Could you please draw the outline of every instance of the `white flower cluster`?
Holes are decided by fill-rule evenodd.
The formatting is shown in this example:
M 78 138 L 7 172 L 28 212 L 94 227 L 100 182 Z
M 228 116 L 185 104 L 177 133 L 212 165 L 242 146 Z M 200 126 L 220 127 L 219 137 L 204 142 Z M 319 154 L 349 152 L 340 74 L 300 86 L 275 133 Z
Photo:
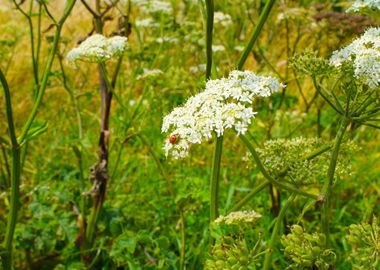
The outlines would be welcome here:
M 135 25 L 138 27 L 145 28 L 157 28 L 161 25 L 157 22 L 156 22 L 151 18 L 146 18 L 144 19 L 139 19 L 135 21 Z
M 164 1 L 160 0 L 133 0 L 135 1 L 131 1 L 140 7 L 142 12 L 145 13 L 151 14 L 154 13 L 164 13 L 169 14 L 173 12 L 173 9 L 171 3 L 169 2 Z
M 200 143 L 211 138 L 214 132 L 219 136 L 223 135 L 225 129 L 234 128 L 238 134 L 244 134 L 252 120 L 257 113 L 249 106 L 256 97 L 267 97 L 285 86 L 272 77 L 259 76 L 250 71 L 232 71 L 227 78 L 213 80 L 209 80 L 206 84 L 206 90 L 188 99 L 184 106 L 175 108 L 171 113 L 164 118 L 162 128 L 162 132 L 166 132 L 171 131 L 164 147 L 167 157 L 170 151 L 175 159 L 182 158 L 188 155 L 188 150 L 192 144 Z
M 333 52 L 333 54 L 330 60 L 331 64 L 338 67 L 345 63 L 352 65 L 354 69 L 354 73 L 356 78 L 364 83 L 369 86 L 369 88 L 373 89 L 379 86 L 380 82 L 380 27 L 376 28 L 371 28 L 366 31 L 361 37 L 355 40 L 348 46 L 338 51 Z
M 363 11 L 367 10 L 371 10 L 376 11 L 380 10 L 380 0 L 355 0 L 355 1 L 350 8 L 347 9 L 347 12 L 352 12 L 354 13 Z
M 116 36 L 109 38 L 104 37 L 104 35 L 96 34 L 89 37 L 84 41 L 76 48 L 72 49 L 67 55 L 67 59 L 72 62 L 79 60 L 90 62 L 100 62 L 108 60 L 116 56 L 123 54 L 126 49 L 127 43 L 127 37 Z
M 222 12 L 215 12 L 214 15 L 214 22 L 217 26 L 218 24 L 224 27 L 227 27 L 232 24 L 232 19 L 230 15 Z
M 249 223 L 253 223 L 255 222 L 262 217 L 262 215 L 252 210 L 253 211 L 240 211 L 232 212 L 226 216 L 219 216 L 214 222 L 217 224 L 225 224 L 229 225 L 234 224 Z
M 157 38 L 155 41 L 160 44 L 164 43 L 168 43 L 177 44 L 179 42 L 178 38 L 167 36 L 164 36 Z
M 136 78 L 136 80 L 140 80 L 142 79 L 158 77 L 158 76 L 163 74 L 163 71 L 159 69 L 148 69 L 144 68 L 142 74 L 139 74 Z

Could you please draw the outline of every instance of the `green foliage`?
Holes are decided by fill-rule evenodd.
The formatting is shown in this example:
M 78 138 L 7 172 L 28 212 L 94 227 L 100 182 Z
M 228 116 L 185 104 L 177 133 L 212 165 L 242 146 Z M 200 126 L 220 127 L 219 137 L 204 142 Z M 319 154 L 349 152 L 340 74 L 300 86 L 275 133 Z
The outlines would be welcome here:
M 100 98 L 97 66 L 80 63 L 74 67 L 65 61 L 68 51 L 77 46 L 94 31 L 93 18 L 78 0 L 62 31 L 62 35 L 38 114 L 21 147 L 21 174 L 18 219 L 13 244 L 13 264 L 15 269 L 67 270 L 94 269 L 261 269 L 278 211 L 290 193 L 275 185 L 267 186 L 252 196 L 251 192 L 266 180 L 256 166 L 247 159 L 246 149 L 234 132 L 225 132 L 218 199 L 220 213 L 226 216 L 237 203 L 246 200 L 240 209 L 257 211 L 263 216 L 253 223 L 223 224 L 209 226 L 210 186 L 210 169 L 215 139 L 193 148 L 189 157 L 179 162 L 165 158 L 162 148 L 165 140 L 161 127 L 163 116 L 203 89 L 205 84 L 205 1 L 180 0 L 118 1 L 118 7 L 108 7 L 112 1 L 100 1 L 100 8 L 107 11 L 104 21 L 104 35 L 109 38 L 114 35 L 128 36 L 128 49 L 121 60 L 119 73 L 113 77 L 119 61 L 115 58 L 106 63 L 109 78 L 115 78 L 110 118 L 109 147 L 109 177 L 104 204 L 99 214 L 92 250 L 81 250 L 83 218 L 88 217 L 93 200 L 88 191 L 92 188 L 89 169 L 97 161 L 100 123 Z M 327 177 L 335 135 L 343 118 L 349 122 L 339 153 L 330 201 L 330 248 L 324 248 L 324 236 L 320 232 L 321 201 L 307 200 L 301 196 L 288 209 L 278 231 L 297 223 L 281 241 L 275 239 L 271 266 L 275 269 L 293 268 L 298 269 L 377 269 L 379 260 L 379 227 L 375 218 L 371 224 L 359 222 L 379 213 L 379 101 L 380 91 L 370 89 L 354 76 L 356 70 L 347 62 L 338 68 L 331 65 L 329 59 L 333 51 L 344 47 L 371 25 L 379 25 L 376 16 L 372 18 L 344 13 L 342 1 L 277 1 L 244 67 L 260 75 L 270 75 L 287 85 L 285 89 L 265 100 L 253 100 L 252 106 L 258 113 L 249 128 L 249 139 L 255 146 L 269 174 L 283 183 L 319 196 Z M 29 22 L 12 1 L 2 1 L 0 8 L 0 65 L 10 86 L 16 134 L 20 134 L 38 93 L 35 76 L 40 82 L 52 44 L 55 24 L 47 12 L 56 19 L 63 10 L 65 1 L 28 1 L 16 1 L 22 10 L 31 15 L 33 30 L 29 30 Z M 214 74 L 219 79 L 234 69 L 267 1 L 229 0 L 215 2 L 215 11 L 228 15 L 232 19 L 214 24 L 213 45 L 220 49 L 213 54 Z M 4 240 L 10 203 L 9 198 L 12 160 L 3 95 L 0 88 L 0 240 Z M 173 8 L 171 13 L 151 12 L 141 4 L 167 2 Z M 92 265 L 82 255 L 91 252 Z M 326 151 L 309 158 L 313 153 L 325 147 Z M 215 239 L 214 245 L 210 245 L 210 235 Z M 86 1 L 95 9 L 94 1 Z M 5 253 L 1 244 L 0 255 Z

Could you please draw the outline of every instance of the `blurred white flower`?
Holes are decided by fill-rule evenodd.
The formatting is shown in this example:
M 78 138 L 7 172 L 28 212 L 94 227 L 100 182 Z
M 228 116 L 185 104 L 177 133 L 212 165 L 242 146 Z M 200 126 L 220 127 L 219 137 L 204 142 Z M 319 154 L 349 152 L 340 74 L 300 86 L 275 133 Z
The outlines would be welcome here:
M 163 36 L 165 37 L 160 37 L 156 39 L 156 42 L 160 44 L 163 43 L 169 43 L 176 44 L 178 43 L 178 39 L 173 37 Z
M 245 47 L 241 45 L 238 45 L 234 47 L 234 51 L 235 50 L 239 52 L 242 52 L 245 48 Z
M 225 47 L 222 45 L 212 45 L 212 48 L 213 52 L 218 52 L 225 51 Z
M 354 69 L 354 73 L 356 78 L 366 84 L 369 88 L 373 89 L 379 86 L 380 82 L 380 28 L 370 28 L 359 38 L 355 40 L 349 45 L 338 51 L 334 51 L 332 56 L 330 60 L 331 64 L 332 64 L 338 67 L 345 63 L 352 65 Z
M 173 9 L 171 3 L 169 2 L 164 1 L 160 0 L 133 0 L 132 2 L 140 7 L 141 11 L 141 12 L 146 13 L 150 13 L 148 14 L 155 13 L 166 13 L 168 14 L 173 12 Z
M 136 79 L 137 80 L 141 80 L 141 79 L 156 77 L 164 73 L 163 72 L 163 71 L 159 69 L 148 69 L 144 68 L 143 71 L 143 73 L 137 76 Z
M 170 134 L 164 146 L 166 157 L 170 152 L 175 159 L 186 157 L 188 154 L 188 150 L 192 144 L 199 144 L 203 141 L 211 138 L 214 132 L 218 137 L 224 134 L 225 129 L 235 129 L 238 134 L 244 134 L 252 120 L 257 113 L 249 106 L 256 97 L 267 97 L 285 86 L 272 77 L 259 76 L 249 71 L 232 71 L 227 78 L 213 80 L 209 80 L 206 84 L 206 90 L 190 98 L 183 106 L 175 108 L 172 112 L 163 118 L 162 132 L 168 132 L 170 129 Z
M 72 62 L 80 60 L 88 62 L 102 62 L 110 59 L 113 57 L 123 54 L 126 49 L 127 43 L 127 37 L 115 36 L 108 39 L 102 35 L 98 34 L 89 37 L 84 41 L 76 48 L 72 49 L 67 55 L 67 59 Z
M 227 26 L 232 25 L 232 19 L 230 15 L 222 12 L 215 12 L 214 15 L 214 22 L 217 26 L 218 24 L 224 27 L 229 27 Z
M 160 26 L 161 25 L 157 22 L 153 22 L 155 21 L 151 18 L 147 18 L 145 19 L 137 20 L 136 19 L 135 24 L 137 27 L 146 28 L 150 27 L 151 28 L 156 28 Z
M 190 72 L 193 73 L 204 72 L 206 69 L 206 64 L 200 64 L 196 66 L 191 66 L 189 69 Z

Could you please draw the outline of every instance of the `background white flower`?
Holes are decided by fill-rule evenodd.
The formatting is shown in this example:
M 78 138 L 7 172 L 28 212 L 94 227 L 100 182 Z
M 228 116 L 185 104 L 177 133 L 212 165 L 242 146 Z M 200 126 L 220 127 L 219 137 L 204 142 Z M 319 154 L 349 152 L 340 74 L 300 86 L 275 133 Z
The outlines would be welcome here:
M 347 9 L 347 12 L 352 12 L 354 13 L 363 11 L 368 10 L 372 10 L 376 11 L 380 10 L 380 0 L 356 0 L 352 5 L 351 7 Z
M 107 39 L 104 35 L 96 34 L 89 37 L 81 43 L 78 47 L 71 50 L 67 55 L 67 59 L 72 62 L 80 60 L 88 62 L 102 62 L 110 59 L 114 57 L 122 54 L 126 50 L 127 42 L 127 37 L 115 36 Z
M 378 87 L 380 83 L 380 28 L 370 28 L 359 38 L 355 40 L 349 45 L 342 49 L 334 52 L 330 60 L 330 63 L 338 67 L 343 65 L 341 64 L 347 63 L 353 66 L 354 70 L 355 77 L 359 80 L 361 80 L 372 89 Z

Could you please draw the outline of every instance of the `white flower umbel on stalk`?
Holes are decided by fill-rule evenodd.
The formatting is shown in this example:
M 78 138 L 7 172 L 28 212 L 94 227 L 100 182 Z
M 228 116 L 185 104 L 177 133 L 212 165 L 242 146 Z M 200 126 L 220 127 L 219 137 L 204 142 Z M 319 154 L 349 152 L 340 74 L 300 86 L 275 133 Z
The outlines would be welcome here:
M 379 11 L 380 9 L 380 0 L 356 0 L 352 5 L 351 7 L 347 9 L 347 12 L 358 13 L 356 12 L 369 11 Z
M 188 155 L 188 150 L 192 144 L 199 144 L 211 138 L 214 132 L 218 137 L 224 134 L 225 129 L 235 129 L 238 134 L 244 134 L 257 112 L 254 112 L 250 105 L 255 98 L 260 97 L 267 97 L 285 86 L 272 77 L 259 76 L 249 71 L 232 71 L 227 78 L 213 80 L 209 80 L 206 84 L 206 90 L 190 98 L 183 106 L 175 108 L 170 114 L 165 117 L 163 121 L 162 132 L 171 132 L 164 147 L 167 157 L 170 152 L 175 159 L 182 158 Z
M 108 60 L 114 57 L 122 55 L 126 49 L 127 43 L 127 37 L 116 36 L 109 38 L 104 37 L 104 35 L 96 34 L 89 37 L 84 41 L 76 48 L 72 49 L 67 55 L 67 59 L 72 62 L 80 60 L 87 62 L 103 62 Z
M 217 224 L 225 224 L 229 225 L 233 224 L 250 223 L 254 223 L 259 219 L 263 216 L 262 215 L 254 211 L 235 211 L 237 212 L 232 212 L 229 214 L 225 216 L 219 216 L 214 222 Z
M 380 82 L 380 28 L 370 28 L 359 38 L 355 40 L 348 46 L 338 51 L 334 52 L 330 60 L 331 64 L 339 67 L 345 64 L 352 65 L 356 79 L 360 80 L 370 88 L 373 89 L 379 86 Z

